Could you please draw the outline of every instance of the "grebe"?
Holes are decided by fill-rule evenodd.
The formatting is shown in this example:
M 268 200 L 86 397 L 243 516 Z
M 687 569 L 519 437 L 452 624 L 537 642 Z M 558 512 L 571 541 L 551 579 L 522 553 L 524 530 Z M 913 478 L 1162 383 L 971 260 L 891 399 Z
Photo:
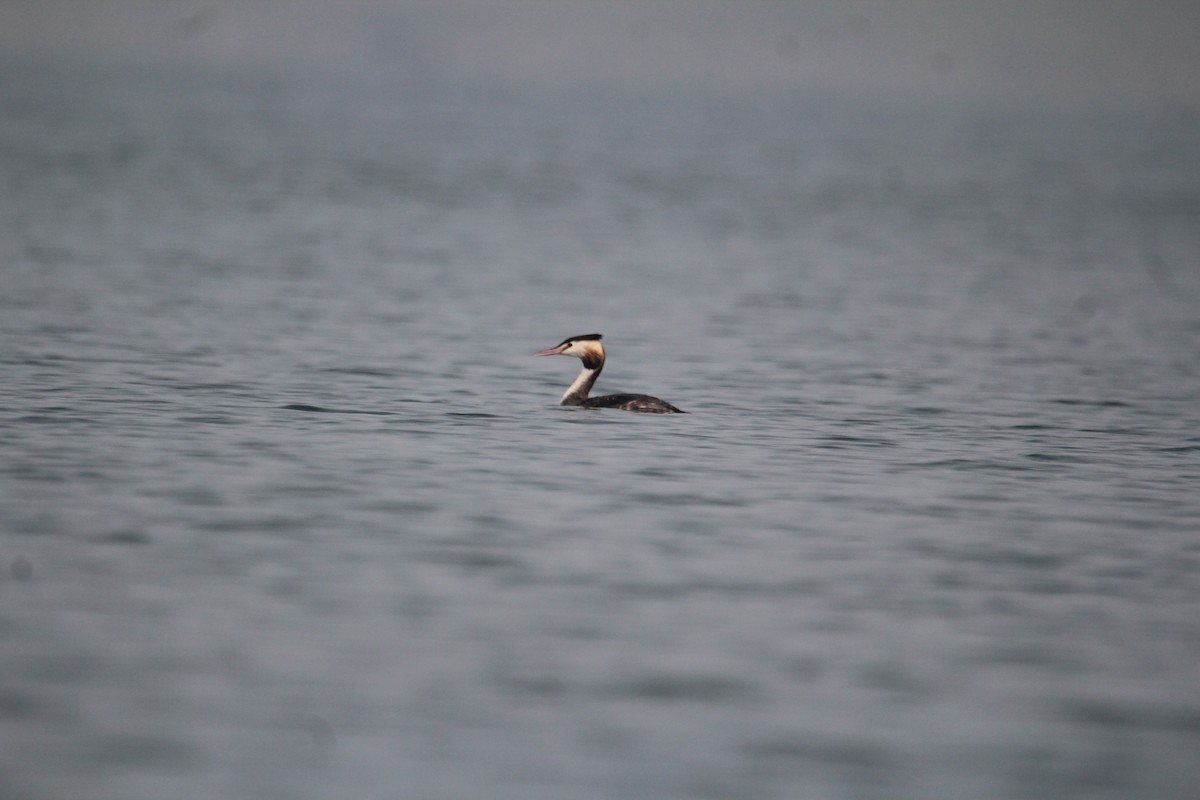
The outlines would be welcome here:
M 659 413 L 687 413 L 664 401 L 644 394 L 618 394 L 589 398 L 588 394 L 605 365 L 605 353 L 600 334 L 588 334 L 567 338 L 555 347 L 538 352 L 537 356 L 564 355 L 581 358 L 583 370 L 567 390 L 561 400 L 561 405 L 581 406 L 589 408 L 617 408 L 636 412 Z

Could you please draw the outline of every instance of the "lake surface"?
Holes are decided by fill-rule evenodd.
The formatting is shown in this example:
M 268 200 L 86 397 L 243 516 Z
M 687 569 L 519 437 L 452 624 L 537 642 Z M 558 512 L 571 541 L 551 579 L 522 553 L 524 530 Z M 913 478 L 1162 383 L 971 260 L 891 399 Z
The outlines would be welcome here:
M 308 798 L 1194 798 L 1200 775 L 1200 122 L 1193 111 L 1167 106 L 1060 109 L 785 96 L 356 83 L 228 72 L 147 72 L 8 64 L 0 90 L 0 795 L 35 799 Z M 578 361 L 530 357 L 567 336 L 602 331 L 610 360 L 596 391 L 654 393 L 690 413 L 664 416 L 558 407 Z

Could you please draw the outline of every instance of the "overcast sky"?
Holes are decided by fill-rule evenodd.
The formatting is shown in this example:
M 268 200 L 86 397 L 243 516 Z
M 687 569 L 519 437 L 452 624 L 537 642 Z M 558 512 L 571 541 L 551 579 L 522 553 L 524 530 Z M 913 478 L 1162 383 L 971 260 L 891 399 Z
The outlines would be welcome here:
M 450 78 L 493 77 L 540 83 L 700 83 L 729 88 L 783 85 L 851 92 L 915 92 L 923 94 L 1003 94 L 1056 99 L 1116 95 L 1200 104 L 1200 2 L 1191 0 L 951 0 L 657 0 L 341 0 L 5 0 L 0 3 L 0 50 L 10 54 L 180 60 L 285 67 L 308 65 L 383 75 L 417 71 Z

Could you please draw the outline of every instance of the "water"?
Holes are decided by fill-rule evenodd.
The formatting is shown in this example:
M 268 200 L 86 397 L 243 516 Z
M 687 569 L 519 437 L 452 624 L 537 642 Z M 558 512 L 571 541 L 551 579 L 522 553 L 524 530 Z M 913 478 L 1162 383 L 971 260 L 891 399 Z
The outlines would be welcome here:
M 3 181 L 0 422 L 0 794 L 32 798 L 1067 798 L 1190 798 L 1200 777 L 1200 402 L 1200 156 L 1195 116 L 1174 108 L 1047 109 L 843 102 L 834 98 L 373 85 L 190 71 L 157 74 L 9 65 L 0 84 L 0 177 Z M 669 417 L 562 409 L 555 404 L 579 364 L 530 354 L 593 329 L 605 333 L 610 362 L 597 390 L 651 392 L 691 412 Z

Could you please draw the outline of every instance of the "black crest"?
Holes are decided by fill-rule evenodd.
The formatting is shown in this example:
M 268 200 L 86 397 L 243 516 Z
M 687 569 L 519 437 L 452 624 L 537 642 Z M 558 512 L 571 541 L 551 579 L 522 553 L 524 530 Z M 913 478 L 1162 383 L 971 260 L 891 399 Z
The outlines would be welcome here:
M 602 339 L 602 335 L 598 333 L 582 335 L 569 337 L 560 342 L 560 346 L 567 344 L 571 342 L 589 340 L 594 341 L 598 341 Z

